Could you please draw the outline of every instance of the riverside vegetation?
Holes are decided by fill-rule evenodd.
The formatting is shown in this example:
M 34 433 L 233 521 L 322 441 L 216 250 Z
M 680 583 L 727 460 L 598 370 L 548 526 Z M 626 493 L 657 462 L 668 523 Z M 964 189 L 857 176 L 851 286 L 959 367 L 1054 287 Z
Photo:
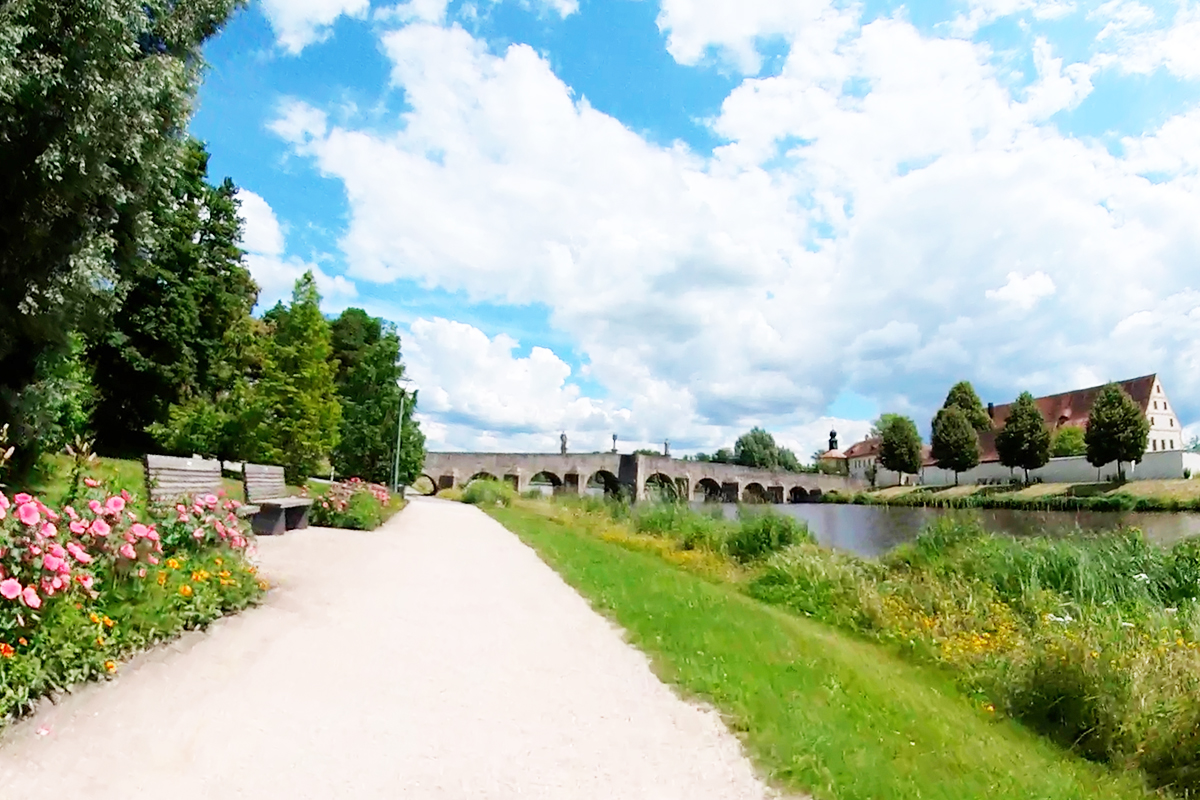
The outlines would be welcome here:
M 641 551 L 749 597 L 848 634 L 881 644 L 903 659 L 950 677 L 960 694 L 986 719 L 1016 721 L 1077 755 L 1141 777 L 1147 787 L 1185 797 L 1200 793 L 1200 543 L 1189 539 L 1168 550 L 1148 543 L 1136 529 L 1068 539 L 1002 537 L 989 534 L 968 514 L 945 517 L 926 528 L 915 542 L 902 545 L 875 562 L 818 547 L 800 522 L 765 511 L 746 508 L 736 522 L 677 505 L 630 506 L 594 498 L 531 502 L 515 498 L 508 487 L 478 482 L 467 487 L 462 499 L 485 507 L 519 532 L 538 529 L 537 517 L 559 526 L 557 538 L 537 533 L 543 552 L 562 550 L 564 533 L 629 550 Z M 720 695 L 731 690 L 714 677 L 703 693 Z M 883 696 L 909 691 L 898 685 L 878 688 Z M 822 678 L 836 683 L 847 678 L 834 672 Z M 821 784 L 802 779 L 800 786 L 813 791 Z M 1038 796 L 1057 796 L 1034 782 Z M 592 552 L 589 563 L 607 558 Z M 597 587 L 598 597 L 615 590 Z M 880 707 L 881 718 L 894 712 Z

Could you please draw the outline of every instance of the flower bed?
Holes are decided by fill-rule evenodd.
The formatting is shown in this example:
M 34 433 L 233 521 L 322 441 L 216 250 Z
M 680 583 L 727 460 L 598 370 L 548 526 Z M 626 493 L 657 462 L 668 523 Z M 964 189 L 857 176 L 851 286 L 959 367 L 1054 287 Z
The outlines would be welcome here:
M 403 501 L 392 496 L 386 487 L 378 484 L 367 483 L 358 478 L 350 479 L 329 485 L 325 491 L 316 496 L 310 514 L 311 523 L 318 526 L 359 530 L 374 530 L 403 507 Z
M 116 672 L 118 661 L 139 649 L 253 604 L 267 587 L 246 558 L 252 551 L 252 535 L 236 514 L 237 503 L 209 495 L 193 503 L 153 512 L 150 519 L 139 519 L 128 492 L 109 495 L 98 481 L 87 479 L 85 495 L 75 504 L 56 509 L 27 494 L 0 495 L 0 724 L 28 711 L 38 698 L 76 683 Z

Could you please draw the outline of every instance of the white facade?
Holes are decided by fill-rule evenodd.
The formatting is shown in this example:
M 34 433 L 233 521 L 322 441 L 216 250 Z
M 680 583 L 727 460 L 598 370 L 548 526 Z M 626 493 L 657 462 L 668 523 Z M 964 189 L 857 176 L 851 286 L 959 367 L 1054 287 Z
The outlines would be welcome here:
M 1156 380 L 1147 412 L 1147 417 L 1150 423 L 1150 429 L 1147 453 L 1181 450 L 1185 447 L 1182 428 L 1172 406 L 1163 390 L 1160 382 Z

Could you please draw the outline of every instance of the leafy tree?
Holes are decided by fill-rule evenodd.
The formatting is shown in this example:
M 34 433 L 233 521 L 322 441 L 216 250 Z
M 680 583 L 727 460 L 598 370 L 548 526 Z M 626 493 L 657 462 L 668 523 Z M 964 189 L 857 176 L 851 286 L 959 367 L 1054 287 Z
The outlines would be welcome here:
M 1029 482 L 1029 470 L 1043 467 L 1049 461 L 1051 437 L 1041 413 L 1030 393 L 1024 391 L 1017 399 L 1010 410 L 1003 429 L 997 433 L 995 442 L 1000 461 L 1006 467 L 1024 469 L 1025 483 Z
M 791 449 L 782 447 L 777 449 L 777 461 L 779 468 L 791 472 L 800 472 L 804 471 L 804 467 L 799 461 Z
M 711 461 L 718 463 L 734 463 L 734 455 L 732 451 L 727 448 L 719 448 L 712 456 Z
M 1192 452 L 1200 452 L 1200 437 L 1193 436 L 1190 440 L 1187 446 L 1187 451 Z
M 394 464 L 398 415 L 402 400 L 405 404 L 400 471 L 404 485 L 419 476 L 424 460 L 424 448 L 414 449 L 408 446 L 411 442 L 424 441 L 410 407 L 415 407 L 415 396 L 403 396 L 398 382 L 403 376 L 403 366 L 400 361 L 400 338 L 393 327 L 359 309 L 346 309 L 331 325 L 331 343 L 334 357 L 338 363 L 335 381 L 342 410 L 341 439 L 333 453 L 333 466 L 339 474 L 381 482 L 390 482 Z
M 943 408 L 957 407 L 963 412 L 971 426 L 978 432 L 986 431 L 992 429 L 992 423 L 971 383 L 967 381 L 961 381 L 953 386 L 947 396 Z
M 1084 428 L 1072 425 L 1061 428 L 1054 432 L 1051 439 L 1050 452 L 1052 457 L 1069 457 L 1086 455 L 1087 449 Z
M 170 437 L 161 424 L 173 418 L 176 425 L 186 418 L 206 427 L 215 422 L 218 396 L 232 391 L 244 374 L 252 323 L 249 317 L 259 291 L 242 262 L 242 252 L 238 247 L 241 231 L 234 185 L 228 180 L 216 188 L 207 182 L 208 154 L 199 141 L 188 142 L 169 194 L 149 211 L 153 232 L 141 249 L 118 266 L 123 309 L 90 347 L 100 398 L 96 411 L 97 449 L 130 456 L 146 452 L 153 444 L 152 424 L 160 444 Z M 204 450 L 186 451 L 217 454 L 232 447 L 224 437 L 217 437 Z
M 1085 434 L 1088 462 L 1099 468 L 1111 462 L 1117 461 L 1119 480 L 1124 480 L 1123 462 L 1140 462 L 1148 445 L 1149 422 L 1142 410 L 1121 386 L 1111 383 L 1102 388 L 1090 411 Z
M 18 459 L 27 469 L 36 453 L 36 428 L 26 423 L 30 407 L 21 397 L 36 379 L 39 361 L 47 352 L 70 353 L 70 332 L 95 330 L 115 306 L 119 277 L 113 267 L 138 254 L 147 225 L 146 203 L 160 194 L 174 167 L 202 65 L 201 44 L 221 27 L 239 2 L 232 0 L 10 0 L 0 5 L 0 287 L 0 425 L 14 423 L 10 432 L 19 449 Z
M 272 336 L 267 343 L 261 379 L 255 387 L 256 400 L 261 406 L 264 434 L 263 447 L 265 456 L 284 467 L 289 481 L 298 484 L 324 468 L 339 440 L 341 416 L 334 377 L 337 364 L 331 360 L 332 352 L 330 328 L 319 308 L 320 296 L 310 270 L 296 282 L 290 306 L 274 316 Z
M 888 412 L 884 412 L 878 419 L 874 421 L 870 430 L 867 438 L 872 439 L 882 438 L 884 431 L 897 419 L 902 418 L 902 415 Z
M 918 474 L 922 466 L 922 441 L 915 424 L 910 418 L 900 415 L 890 415 L 881 431 L 881 439 L 879 460 L 884 468 L 901 474 Z
M 951 405 L 938 411 L 932 423 L 931 454 L 939 468 L 951 470 L 955 473 L 955 483 L 958 484 L 960 473 L 971 469 L 978 465 L 980 456 L 977 433 L 966 413 L 956 405 Z
M 84 343 L 80 335 L 72 333 L 68 337 L 66 350 L 47 350 L 38 358 L 35 380 L 22 395 L 23 417 L 27 425 L 35 431 L 40 451 L 61 452 L 77 440 L 88 438 L 95 395 L 91 372 L 84 360 Z
M 772 435 L 762 428 L 756 427 L 737 439 L 734 449 L 734 462 L 744 466 L 766 469 L 775 469 L 778 465 L 778 448 Z

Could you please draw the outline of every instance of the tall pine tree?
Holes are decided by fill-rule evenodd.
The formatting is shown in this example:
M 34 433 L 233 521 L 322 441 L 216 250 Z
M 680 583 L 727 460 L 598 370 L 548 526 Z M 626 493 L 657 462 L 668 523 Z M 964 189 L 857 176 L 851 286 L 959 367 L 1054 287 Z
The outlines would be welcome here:
M 268 315 L 274 330 L 265 348 L 262 375 L 255 387 L 254 395 L 261 412 L 264 456 L 272 462 L 284 466 L 289 482 L 297 484 L 325 469 L 340 438 L 341 411 L 334 377 L 337 364 L 332 359 L 330 326 L 319 309 L 320 297 L 311 270 L 296 282 L 290 306 Z

